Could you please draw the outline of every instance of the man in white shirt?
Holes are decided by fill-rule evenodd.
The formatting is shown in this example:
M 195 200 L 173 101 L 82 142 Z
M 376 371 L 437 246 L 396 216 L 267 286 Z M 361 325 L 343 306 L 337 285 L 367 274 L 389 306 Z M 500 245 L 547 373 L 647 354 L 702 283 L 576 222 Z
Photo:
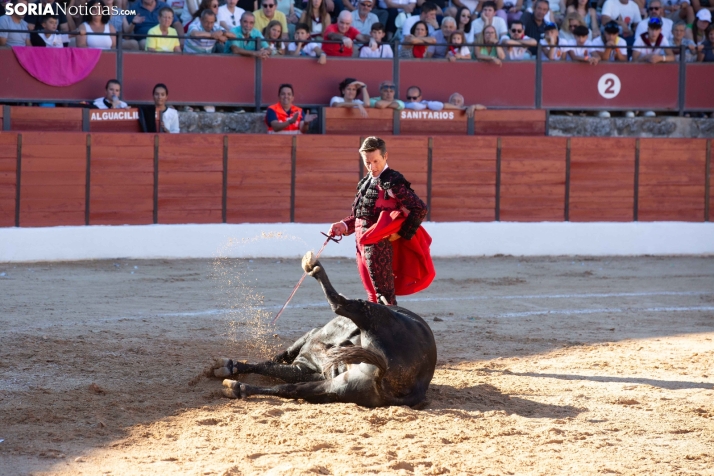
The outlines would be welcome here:
M 105 90 L 106 92 L 105 96 L 97 99 L 93 102 L 93 106 L 99 109 L 125 109 L 130 107 L 127 104 L 119 99 L 121 92 L 121 85 L 117 79 L 112 79 L 107 82 Z
M 591 46 L 591 52 L 594 57 L 598 57 L 600 61 L 627 61 L 627 44 L 625 40 L 619 36 L 619 26 L 616 22 L 612 21 L 604 25 L 604 34 L 592 41 Z
M 531 59 L 531 55 L 527 47 L 533 47 L 538 45 L 536 40 L 525 35 L 525 31 L 523 23 L 518 20 L 516 21 L 512 22 L 509 32 L 509 36 L 502 38 L 500 43 L 505 46 L 504 47 L 507 59 L 513 61 L 526 60 Z
M 217 14 L 217 24 L 226 31 L 229 31 L 236 27 L 240 24 L 240 20 L 245 10 L 237 6 L 238 0 L 227 0 L 226 4 L 219 7 Z
M 406 96 L 405 109 L 420 110 L 428 109 L 434 111 L 440 111 L 446 109 L 457 110 L 461 110 L 462 108 L 449 103 L 444 103 L 437 101 L 429 101 L 423 100 L 421 89 L 417 86 L 412 86 L 407 89 Z
M 671 49 L 665 49 L 664 47 L 670 46 L 669 41 L 662 34 L 662 19 L 658 18 L 651 18 L 648 23 L 648 31 L 635 39 L 632 57 L 633 62 L 642 62 L 653 63 L 674 62 L 674 55 Z
M 411 14 L 417 6 L 417 0 L 379 0 L 379 6 L 382 11 L 387 11 L 388 17 L 386 25 L 388 32 L 395 34 L 397 29 L 395 21 L 399 13 Z
M 607 0 L 602 8 L 602 12 L 601 23 L 605 24 L 611 21 L 616 21 L 620 28 L 621 35 L 630 46 L 635 40 L 634 32 L 638 23 L 642 21 L 639 5 L 632 0 Z
M 558 33 L 558 28 L 556 24 L 548 21 L 545 26 L 544 38 L 540 40 L 541 47 L 541 59 L 545 61 L 560 61 L 565 57 L 569 49 L 569 42 L 566 40 L 560 40 Z
M 589 31 L 587 27 L 583 25 L 580 25 L 573 30 L 573 34 L 575 38 L 574 45 L 571 39 L 571 45 L 568 49 L 566 59 L 567 60 L 578 62 L 586 62 L 593 65 L 599 63 L 599 56 L 597 57 L 590 54 L 592 46 L 589 40 Z
M 0 17 L 0 29 L 5 30 L 16 30 L 12 31 L 0 32 L 0 46 L 31 46 L 28 24 L 24 20 L 24 14 L 21 15 L 17 13 L 17 10 L 13 10 L 13 15 L 4 15 Z M 14 6 L 21 4 L 27 5 L 27 0 L 17 0 L 13 2 Z M 0 8 L 5 8 L 1 4 Z
M 413 15 L 406 19 L 402 25 L 401 34 L 402 38 L 404 38 L 411 34 L 411 28 L 419 21 L 424 21 L 427 25 L 428 31 L 428 35 L 432 36 L 434 32 L 440 28 L 436 18 L 438 9 L 437 5 L 431 2 L 424 2 L 421 7 L 421 12 L 419 16 Z
M 661 32 L 664 37 L 669 40 L 672 36 L 673 21 L 669 18 L 663 17 L 664 10 L 662 5 L 661 0 L 650 0 L 647 10 L 649 17 L 639 23 L 635 31 L 635 37 L 638 37 L 647 32 L 648 26 L 648 20 L 651 18 L 660 18 L 662 21 L 662 30 Z
M 352 25 L 355 28 L 363 35 L 370 35 L 372 25 L 379 22 L 379 18 L 373 13 L 371 11 L 374 5 L 373 0 L 359 0 L 358 8 L 351 12 L 353 20 Z
M 497 32 L 498 38 L 500 38 L 508 34 L 508 27 L 506 23 L 502 18 L 495 16 L 496 10 L 496 3 L 490 0 L 483 3 L 481 14 L 481 17 L 475 20 L 471 24 L 471 29 L 467 38 L 467 43 L 474 43 L 476 39 L 486 26 L 493 25 Z

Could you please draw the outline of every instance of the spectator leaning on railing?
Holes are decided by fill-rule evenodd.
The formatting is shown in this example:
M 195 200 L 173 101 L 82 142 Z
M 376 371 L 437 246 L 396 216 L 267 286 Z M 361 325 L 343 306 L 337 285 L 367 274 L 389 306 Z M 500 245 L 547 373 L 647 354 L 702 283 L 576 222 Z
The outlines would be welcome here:
M 447 58 L 449 61 L 464 60 L 471 60 L 471 54 L 469 48 L 465 44 L 465 33 L 459 30 L 452 33 L 449 41 L 451 44 L 448 48 Z
M 107 82 L 105 89 L 105 96 L 98 98 L 92 103 L 92 107 L 98 109 L 125 109 L 130 107 L 127 104 L 119 99 L 121 92 L 121 85 L 119 81 L 115 79 L 112 79 Z
M 342 43 L 327 43 L 323 44 L 323 50 L 327 56 L 334 56 L 351 57 L 353 54 L 353 44 L 355 40 L 362 43 L 369 43 L 370 37 L 366 35 L 360 34 L 358 30 L 352 26 L 352 16 L 349 11 L 343 10 L 339 15 L 336 24 L 333 24 L 326 28 L 323 37 L 324 41 L 339 41 Z
M 467 117 L 473 117 L 476 110 L 484 110 L 488 108 L 480 104 L 475 104 L 470 106 L 466 106 L 464 97 L 460 93 L 456 92 L 450 96 L 448 103 L 444 105 L 450 107 L 444 107 L 448 109 L 457 108 L 464 111 Z
M 697 60 L 697 45 L 690 39 L 685 37 L 687 28 L 684 22 L 680 21 L 675 24 L 672 30 L 672 46 L 684 47 L 685 51 L 685 62 L 693 62 Z M 675 63 L 680 61 L 680 50 L 674 50 L 675 58 Z
M 319 64 L 326 64 L 326 56 L 321 48 L 321 44 L 316 42 L 309 42 L 310 38 L 310 34 L 308 25 L 299 22 L 295 27 L 294 40 L 296 40 L 288 45 L 286 54 L 292 56 L 301 56 L 317 58 Z
M 216 22 L 216 16 L 214 12 L 210 10 L 204 10 L 201 15 L 199 24 L 192 23 L 189 28 L 187 38 L 184 45 L 184 53 L 190 53 L 194 54 L 199 53 L 208 54 L 216 51 L 223 52 L 224 47 L 229 39 L 236 39 L 233 33 L 224 31 Z
M 156 52 L 181 52 L 181 47 L 177 31 L 170 26 L 174 23 L 174 11 L 169 7 L 163 7 L 159 13 L 159 24 L 148 31 L 148 34 L 153 36 L 147 37 L 146 42 L 146 50 Z
M 33 31 L 30 35 L 30 40 L 33 47 L 43 47 L 60 48 L 64 47 L 63 42 L 62 35 L 57 33 L 58 20 L 56 16 L 52 15 L 45 15 L 42 19 L 40 28 Z
M 663 16 L 664 11 L 663 9 L 661 0 L 650 0 L 647 10 L 650 17 L 644 19 L 638 25 L 635 31 L 635 38 L 647 32 L 648 26 L 648 22 L 650 18 L 659 18 L 662 22 L 662 26 L 661 33 L 666 39 L 670 39 L 672 35 L 673 21 L 670 19 Z
M 76 47 L 83 47 L 96 48 L 106 50 L 116 48 L 116 30 L 109 22 L 111 17 L 107 8 L 101 0 L 90 0 L 87 4 L 88 9 L 87 13 L 83 18 L 83 22 L 79 27 L 79 34 L 76 39 Z M 88 34 L 89 33 L 98 33 L 96 34 Z
M 606 0 L 602 8 L 602 15 L 601 20 L 603 24 L 613 21 L 617 22 L 620 29 L 621 35 L 626 41 L 628 45 L 632 45 L 635 40 L 634 31 L 636 30 L 637 24 L 641 22 L 642 18 L 639 5 L 632 0 Z
M 714 62 L 714 26 L 710 26 L 706 31 L 707 39 L 702 42 L 698 47 L 698 62 Z
M 333 97 L 330 102 L 330 107 L 356 108 L 359 110 L 361 117 L 368 117 L 364 105 L 370 105 L 370 99 L 366 84 L 353 78 L 347 78 L 339 84 L 339 88 L 341 95 Z M 357 99 L 357 97 L 361 93 L 363 99 Z M 349 16 L 349 12 L 346 12 Z
M 255 21 L 253 12 L 245 12 L 242 16 L 240 22 L 240 27 L 236 27 L 231 31 L 237 38 L 228 42 L 228 46 L 232 53 L 244 56 L 259 57 L 262 59 L 267 59 L 271 53 L 268 47 L 268 43 L 263 40 L 263 36 L 258 30 L 254 28 Z
M 307 132 L 309 125 L 317 116 L 313 114 L 304 115 L 302 109 L 293 105 L 294 97 L 294 92 L 292 84 L 283 84 L 279 86 L 279 102 L 268 107 L 266 112 L 265 121 L 268 128 L 268 133 L 283 134 L 299 134 Z
M 0 30 L 16 30 L 14 31 L 10 31 L 0 32 L 0 46 L 31 46 L 30 37 L 28 31 L 28 23 L 23 19 L 24 15 L 17 14 L 17 10 L 14 10 L 12 15 L 3 15 L 0 19 Z M 27 0 L 16 0 L 14 4 L 27 4 Z
M 483 2 L 481 13 L 481 17 L 475 20 L 471 24 L 471 35 L 469 39 L 469 43 L 474 43 L 473 38 L 479 35 L 486 26 L 492 25 L 496 30 L 499 39 L 508 34 L 508 27 L 506 23 L 502 18 L 495 16 L 497 4 L 491 0 Z
M 674 61 L 674 55 L 671 49 L 664 48 L 670 46 L 668 40 L 662 34 L 662 19 L 658 18 L 650 18 L 648 22 L 648 28 L 647 32 L 640 35 L 635 39 L 634 47 L 646 47 L 633 49 L 632 58 L 633 62 L 642 62 L 653 63 L 670 62 Z
M 625 62 L 628 60 L 627 55 L 627 44 L 625 40 L 619 36 L 619 26 L 615 21 L 611 21 L 604 25 L 604 34 L 594 40 L 591 45 L 591 52 L 594 57 L 598 57 L 600 61 L 621 62 Z
M 423 100 L 421 89 L 417 86 L 410 86 L 406 92 L 406 96 L 405 109 L 422 110 L 427 109 L 435 111 L 440 111 L 444 109 L 461 109 L 448 103 L 447 104 L 437 101 L 429 101 Z
M 551 22 L 546 22 L 544 38 L 540 40 L 541 47 L 541 59 L 547 61 L 561 61 L 566 55 L 568 50 L 569 42 L 560 39 L 558 32 L 558 28 L 556 24 Z
M 487 46 L 479 46 L 475 47 L 474 54 L 477 60 L 488 62 L 501 66 L 506 56 L 503 48 L 499 46 L 498 47 L 499 41 L 496 28 L 492 25 L 486 26 L 477 39 L 477 43 Z
M 599 62 L 599 56 L 595 56 L 591 54 L 592 45 L 589 39 L 589 30 L 584 26 L 579 26 L 572 31 L 575 37 L 575 42 L 567 49 L 566 60 L 577 62 L 582 62 L 594 65 Z
M 521 21 L 513 21 L 509 31 L 509 36 L 501 38 L 501 43 L 505 49 L 506 57 L 510 60 L 515 61 L 532 59 L 528 47 L 536 47 L 538 41 L 524 34 L 524 28 Z
M 427 24 L 423 21 L 420 20 L 413 25 L 411 29 L 410 34 L 403 38 L 404 43 L 400 46 L 400 57 L 405 58 L 416 58 L 420 59 L 425 58 L 427 47 L 436 43 L 434 38 L 428 36 Z
M 360 49 L 360 58 L 393 58 L 393 52 L 390 45 L 382 43 L 386 34 L 386 30 L 383 24 L 378 22 L 372 25 L 370 33 L 371 39 L 369 45 L 363 45 Z
M 284 55 L 286 47 L 283 41 L 283 35 L 282 26 L 280 22 L 276 20 L 272 20 L 265 28 L 262 33 L 267 43 L 272 55 Z
M 370 107 L 378 109 L 383 109 L 387 108 L 400 110 L 405 108 L 405 103 L 395 98 L 396 85 L 391 81 L 383 81 L 380 85 L 380 98 L 370 98 Z
M 447 44 L 452 33 L 457 30 L 455 19 L 446 15 L 442 20 L 441 25 L 441 29 L 436 31 L 432 36 L 435 40 L 435 44 L 431 45 L 427 48 L 426 55 L 427 58 L 446 58 L 448 50 L 448 46 Z

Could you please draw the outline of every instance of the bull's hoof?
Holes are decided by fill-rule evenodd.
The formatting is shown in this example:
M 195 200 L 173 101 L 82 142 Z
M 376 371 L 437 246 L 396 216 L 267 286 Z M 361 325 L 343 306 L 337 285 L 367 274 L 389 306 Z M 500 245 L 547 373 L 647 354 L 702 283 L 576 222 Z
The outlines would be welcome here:
M 229 377 L 233 375 L 235 371 L 233 362 L 231 359 L 223 358 L 218 358 L 214 360 L 213 371 L 213 375 L 217 378 L 222 378 Z
M 308 251 L 304 256 L 302 260 L 302 267 L 306 273 L 313 274 L 320 267 L 316 267 L 317 259 L 312 251 Z
M 225 397 L 233 399 L 242 399 L 246 398 L 245 386 L 239 382 L 234 380 L 225 379 L 223 382 L 223 388 L 222 392 Z

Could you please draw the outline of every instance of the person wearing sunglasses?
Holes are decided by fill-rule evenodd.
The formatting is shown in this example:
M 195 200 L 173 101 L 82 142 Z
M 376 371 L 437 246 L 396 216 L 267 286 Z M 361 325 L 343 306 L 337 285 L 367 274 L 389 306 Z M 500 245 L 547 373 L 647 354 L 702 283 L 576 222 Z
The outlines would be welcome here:
M 649 16 L 639 23 L 635 31 L 635 36 L 636 38 L 647 32 L 649 19 L 656 18 L 660 19 L 662 23 L 661 33 L 665 38 L 670 39 L 672 35 L 673 21 L 670 19 L 663 16 L 664 12 L 661 0 L 651 0 L 647 9 Z
M 532 58 L 529 47 L 537 47 L 537 40 L 525 35 L 524 24 L 520 21 L 514 21 L 511 25 L 508 37 L 503 37 L 500 43 L 504 46 L 507 59 L 513 61 L 528 60 Z
M 229 31 L 236 27 L 240 24 L 240 19 L 245 10 L 242 8 L 237 6 L 239 0 L 227 0 L 226 4 L 223 5 L 218 8 L 217 17 L 217 21 L 220 27 L 227 31 Z
M 449 103 L 444 103 L 437 101 L 428 101 L 423 99 L 421 89 L 417 86 L 412 86 L 407 89 L 406 96 L 405 109 L 409 109 L 419 111 L 427 109 L 432 111 L 451 110 L 462 110 L 465 108 Z
M 670 44 L 668 40 L 662 33 L 662 19 L 658 18 L 650 18 L 647 24 L 648 28 L 647 32 L 639 36 L 635 39 L 632 57 L 633 62 L 642 62 L 653 63 L 674 62 L 674 55 L 671 49 L 666 49 Z
M 282 27 L 283 34 L 283 38 L 288 39 L 288 24 L 286 15 L 282 12 L 277 10 L 277 0 L 262 0 L 261 9 L 254 11 L 255 21 L 254 28 L 259 31 L 263 31 L 271 21 L 275 20 L 279 21 Z
M 405 108 L 405 102 L 395 98 L 396 86 L 392 81 L 383 81 L 380 85 L 380 98 L 370 98 L 370 107 L 378 109 L 383 109 L 387 108 L 401 110 Z

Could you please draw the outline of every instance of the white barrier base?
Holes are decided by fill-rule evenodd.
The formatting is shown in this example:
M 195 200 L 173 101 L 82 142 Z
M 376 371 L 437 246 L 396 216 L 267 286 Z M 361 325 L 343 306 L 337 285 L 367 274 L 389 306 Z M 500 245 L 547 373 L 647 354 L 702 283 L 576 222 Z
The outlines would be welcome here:
M 329 224 L 218 224 L 214 225 L 168 225 L 23 228 L 0 228 L 0 262 L 64 261 L 123 258 L 142 259 L 175 259 L 224 257 L 247 258 L 299 258 L 308 250 L 317 250 L 325 239 L 319 232 L 329 230 Z M 662 222 L 598 223 L 550 222 L 534 223 L 499 222 L 477 223 L 429 223 L 424 225 L 433 238 L 431 251 L 433 257 L 513 255 L 519 256 L 568 255 L 693 255 L 714 254 L 714 223 Z M 353 237 L 347 237 L 338 245 L 330 243 L 322 254 L 326 257 L 353 257 L 355 248 Z

